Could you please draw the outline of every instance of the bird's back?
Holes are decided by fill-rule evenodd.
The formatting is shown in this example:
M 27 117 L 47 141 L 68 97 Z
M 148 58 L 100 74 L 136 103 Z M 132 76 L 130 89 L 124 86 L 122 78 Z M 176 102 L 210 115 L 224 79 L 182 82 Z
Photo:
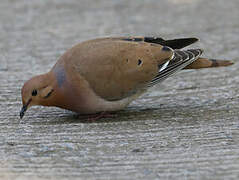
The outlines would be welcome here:
M 65 69 L 67 69 L 74 75 L 78 74 L 86 80 L 97 95 L 109 101 L 118 100 L 127 97 L 141 90 L 158 74 L 158 65 L 166 62 L 173 54 L 170 49 L 162 50 L 162 45 L 153 44 L 142 42 L 132 42 L 115 39 L 100 39 L 93 41 L 86 41 L 75 46 L 63 55 Z

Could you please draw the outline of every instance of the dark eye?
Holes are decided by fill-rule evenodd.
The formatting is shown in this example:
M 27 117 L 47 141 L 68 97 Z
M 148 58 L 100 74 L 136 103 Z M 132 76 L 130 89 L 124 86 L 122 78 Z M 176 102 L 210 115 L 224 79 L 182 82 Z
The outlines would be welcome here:
M 36 96 L 37 94 L 37 90 L 33 90 L 32 92 L 32 96 Z

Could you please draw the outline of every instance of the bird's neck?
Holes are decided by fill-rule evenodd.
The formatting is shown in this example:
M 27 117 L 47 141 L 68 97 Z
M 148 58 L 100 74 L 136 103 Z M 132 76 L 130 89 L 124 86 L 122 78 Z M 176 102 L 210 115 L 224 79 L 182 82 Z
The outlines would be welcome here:
M 67 106 L 72 106 L 72 96 L 75 96 L 75 93 L 70 85 L 69 81 L 63 68 L 59 67 L 56 67 L 48 73 L 44 75 L 48 78 L 48 85 L 51 86 L 52 86 L 53 90 L 52 97 L 49 97 L 49 98 L 46 104 L 43 105 L 50 106 L 55 106 L 60 107 L 66 109 L 71 109 Z

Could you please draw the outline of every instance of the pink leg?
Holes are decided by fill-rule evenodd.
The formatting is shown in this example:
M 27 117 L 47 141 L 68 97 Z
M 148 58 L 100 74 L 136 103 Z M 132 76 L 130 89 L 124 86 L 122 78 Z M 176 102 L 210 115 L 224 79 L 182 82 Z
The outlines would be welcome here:
M 87 121 L 93 121 L 91 122 L 104 118 L 114 118 L 118 116 L 115 114 L 114 114 L 107 112 L 103 111 L 105 112 L 101 112 L 96 114 L 83 115 L 79 115 L 82 116 L 87 117 Z

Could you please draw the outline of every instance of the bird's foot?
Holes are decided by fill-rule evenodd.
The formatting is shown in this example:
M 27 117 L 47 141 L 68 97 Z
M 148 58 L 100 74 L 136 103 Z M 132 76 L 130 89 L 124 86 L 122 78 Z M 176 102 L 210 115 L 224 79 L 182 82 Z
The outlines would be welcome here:
M 93 122 L 103 118 L 114 118 L 118 116 L 115 114 L 114 114 L 107 112 L 99 112 L 101 113 L 94 114 L 82 115 L 87 118 L 87 121 Z M 80 116 L 82 116 L 81 114 Z
M 88 120 L 93 122 L 94 121 L 104 118 L 114 118 L 118 116 L 115 114 L 114 114 L 107 112 L 100 112 L 102 113 L 94 114 L 90 117 L 88 117 Z

